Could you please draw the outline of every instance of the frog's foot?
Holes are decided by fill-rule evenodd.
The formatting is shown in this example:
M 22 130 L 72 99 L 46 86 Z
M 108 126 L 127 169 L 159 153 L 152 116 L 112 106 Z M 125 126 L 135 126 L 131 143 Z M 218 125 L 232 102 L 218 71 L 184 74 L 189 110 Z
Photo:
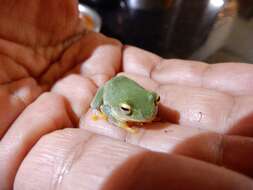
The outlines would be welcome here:
M 91 116 L 91 118 L 93 121 L 97 121 L 101 119 L 107 121 L 108 121 L 108 118 L 103 112 L 99 111 L 97 113 L 93 113 Z
M 91 117 L 91 119 L 94 121 L 96 121 L 100 118 L 96 115 L 94 113 Z
M 119 127 L 122 128 L 131 133 L 137 133 L 138 131 L 138 129 L 130 127 L 125 123 L 121 123 L 120 122 Z
M 98 114 L 98 116 L 99 118 L 104 120 L 107 121 L 108 121 L 108 118 L 106 114 L 100 111 Z

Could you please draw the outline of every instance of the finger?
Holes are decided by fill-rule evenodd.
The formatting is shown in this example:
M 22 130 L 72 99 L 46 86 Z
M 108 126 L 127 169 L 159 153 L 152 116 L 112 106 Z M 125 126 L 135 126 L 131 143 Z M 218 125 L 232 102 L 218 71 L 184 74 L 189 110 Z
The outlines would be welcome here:
M 38 140 L 42 136 L 52 131 L 66 127 L 71 127 L 71 122 L 68 115 L 66 107 L 66 102 L 61 96 L 49 93 L 42 95 L 33 103 L 26 108 L 22 113 L 15 121 L 2 139 L 0 143 L 0 162 L 5 164 L 0 164 L 0 179 L 1 189 L 12 189 L 12 185 L 14 180 L 15 175 L 18 169 L 20 164 L 26 155 L 32 147 Z
M 231 171 L 202 162 L 184 157 L 148 152 L 144 149 L 105 137 L 92 134 L 80 129 L 70 129 L 56 132 L 42 138 L 33 149 L 23 162 L 16 176 L 15 181 L 14 188 L 24 190 L 33 188 L 34 189 L 104 189 L 108 190 L 119 189 L 155 189 L 168 189 L 205 189 L 251 189 L 253 186 L 252 180 L 246 177 Z M 36 186 L 33 185 L 36 180 Z
M 253 184 L 251 178 L 246 178 L 235 173 L 230 173 L 231 171 L 209 165 L 205 163 L 187 158 L 157 153 L 147 153 L 136 157 L 140 160 L 136 165 L 136 158 L 133 158 L 126 163 L 114 173 L 103 189 L 109 190 L 124 189 L 124 190 L 131 189 L 135 190 L 140 189 L 148 190 L 157 189 L 161 190 L 164 189 L 212 189 L 251 189 Z
M 45 74 L 41 77 L 40 82 L 43 84 L 53 85 L 51 84 L 67 72 L 68 72 L 73 68 L 73 72 L 78 73 L 93 80 L 98 85 L 100 85 L 113 76 L 119 71 L 121 59 L 121 44 L 117 41 L 113 39 L 105 37 L 101 34 L 90 32 L 88 32 L 70 46 L 68 50 L 66 50 L 62 57 L 60 61 L 51 66 Z
M 69 110 L 70 110 L 75 121 L 77 123 L 82 115 L 85 114 L 90 106 L 90 103 L 97 89 L 95 85 L 87 78 L 82 77 L 79 75 L 74 75 L 74 74 L 66 77 L 59 81 L 53 86 L 52 91 L 61 95 L 65 97 L 69 104 L 70 108 Z
M 4 134 L 8 129 L 13 121 L 14 121 L 27 105 L 28 105 L 41 93 L 41 89 L 37 84 L 32 78 L 26 78 L 11 83 L 7 83 L 3 85 L 0 86 L 0 140 Z
M 210 132 L 196 128 L 184 127 L 169 123 L 158 123 L 158 122 L 143 126 L 139 128 L 137 133 L 129 133 L 109 123 L 103 119 L 94 120 L 92 116 L 95 114 L 94 111 L 89 111 L 84 118 L 81 118 L 80 127 L 97 134 L 104 135 L 115 138 L 121 141 L 140 146 L 150 150 L 168 153 L 174 153 L 183 155 L 208 162 L 235 170 L 246 175 L 253 176 L 253 168 L 251 160 L 253 159 L 253 139 L 244 137 L 221 135 L 217 133 Z
M 91 49 L 88 51 L 91 55 L 86 61 L 81 64 L 80 71 L 81 75 L 91 78 L 98 86 L 100 86 L 110 78 L 114 76 L 119 72 L 121 65 L 121 54 L 122 44 L 119 42 L 113 39 L 103 36 L 99 36 L 96 34 L 94 34 L 91 39 L 83 43 L 86 44 L 93 44 L 95 45 L 94 49 L 92 46 L 87 49 Z
M 202 160 L 210 162 L 217 165 L 225 167 L 243 174 L 253 177 L 253 167 L 252 163 L 253 155 L 253 139 L 247 137 L 224 135 L 220 135 L 216 133 L 204 133 L 187 139 L 183 142 L 175 146 L 172 152 L 174 153 L 183 155 Z
M 196 87 L 202 87 L 216 90 L 229 93 L 233 95 L 253 95 L 253 74 L 253 66 L 249 64 L 228 63 L 220 64 L 209 65 L 204 63 L 195 61 L 171 60 L 164 60 L 146 51 L 142 50 L 132 47 L 127 47 L 123 53 L 123 64 L 124 72 L 141 75 L 149 76 L 153 79 L 161 84 L 175 84 L 191 86 Z
M 122 54 L 123 60 L 123 66 L 122 64 L 123 70 L 124 72 L 133 74 L 142 75 L 147 77 L 151 77 L 151 72 L 158 63 L 159 65 L 162 60 L 162 58 L 153 53 L 142 50 L 142 49 L 130 46 L 125 46 L 125 47 L 123 50 L 123 56 Z
M 123 74 L 136 81 L 147 89 L 158 92 L 157 93 L 161 96 L 160 107 L 161 112 L 165 118 L 171 122 L 179 124 L 183 126 L 201 128 L 206 129 L 220 133 L 241 135 L 246 136 L 253 136 L 253 127 L 251 124 L 253 121 L 253 114 L 252 116 L 253 108 L 253 100 L 252 96 L 232 96 L 228 94 L 208 89 L 202 88 L 170 84 L 166 85 L 160 85 L 156 82 L 146 77 L 143 77 L 139 75 L 127 74 Z
M 140 148 L 121 143 L 121 142 L 110 144 L 114 141 L 109 138 L 98 136 L 80 129 L 72 130 L 68 129 L 55 132 L 42 138 L 33 149 L 23 162 L 17 174 L 15 181 L 14 188 L 23 190 L 31 188 L 34 184 L 34 180 L 36 180 L 36 185 L 37 189 L 59 189 L 57 188 L 66 189 L 99 189 L 106 177 L 110 176 L 110 172 L 112 172 L 114 168 L 121 164 L 130 155 L 134 155 Z M 23 180 L 29 176 L 29 179 Z

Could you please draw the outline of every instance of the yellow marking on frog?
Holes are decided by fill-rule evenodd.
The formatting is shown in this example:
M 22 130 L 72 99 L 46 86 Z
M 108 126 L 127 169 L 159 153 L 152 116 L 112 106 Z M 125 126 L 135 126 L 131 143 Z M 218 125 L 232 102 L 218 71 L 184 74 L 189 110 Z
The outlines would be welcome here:
M 98 113 L 92 115 L 91 118 L 93 121 L 97 121 L 101 119 L 107 121 L 108 121 L 108 117 L 102 112 L 98 112 Z
M 126 124 L 124 123 L 123 123 L 118 126 L 121 128 L 122 128 L 131 133 L 137 133 L 138 131 L 138 129 L 130 127 Z
M 97 121 L 99 118 L 98 116 L 94 114 L 94 115 L 91 116 L 91 118 L 93 121 Z
M 102 120 L 108 121 L 108 119 L 107 115 L 102 112 L 99 112 L 98 114 L 99 118 L 104 119 Z

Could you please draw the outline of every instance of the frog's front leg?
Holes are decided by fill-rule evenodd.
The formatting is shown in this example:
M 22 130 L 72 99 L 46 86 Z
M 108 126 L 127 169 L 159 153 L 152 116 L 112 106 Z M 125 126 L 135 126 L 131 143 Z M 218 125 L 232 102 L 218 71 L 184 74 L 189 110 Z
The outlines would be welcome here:
M 90 105 L 92 109 L 97 109 L 98 111 L 100 107 L 103 103 L 103 97 L 104 91 L 104 87 L 100 87 L 97 92 Z

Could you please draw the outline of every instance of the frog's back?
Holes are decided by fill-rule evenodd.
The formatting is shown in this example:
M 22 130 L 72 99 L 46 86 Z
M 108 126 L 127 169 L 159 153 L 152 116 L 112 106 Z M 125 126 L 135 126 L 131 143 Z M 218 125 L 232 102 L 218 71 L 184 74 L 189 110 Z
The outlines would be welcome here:
M 110 104 L 115 103 L 122 102 L 130 99 L 134 99 L 136 100 L 144 96 L 146 92 L 144 88 L 139 85 L 134 81 L 124 76 L 119 76 L 115 77 L 106 83 L 105 88 L 104 101 L 110 103 Z

